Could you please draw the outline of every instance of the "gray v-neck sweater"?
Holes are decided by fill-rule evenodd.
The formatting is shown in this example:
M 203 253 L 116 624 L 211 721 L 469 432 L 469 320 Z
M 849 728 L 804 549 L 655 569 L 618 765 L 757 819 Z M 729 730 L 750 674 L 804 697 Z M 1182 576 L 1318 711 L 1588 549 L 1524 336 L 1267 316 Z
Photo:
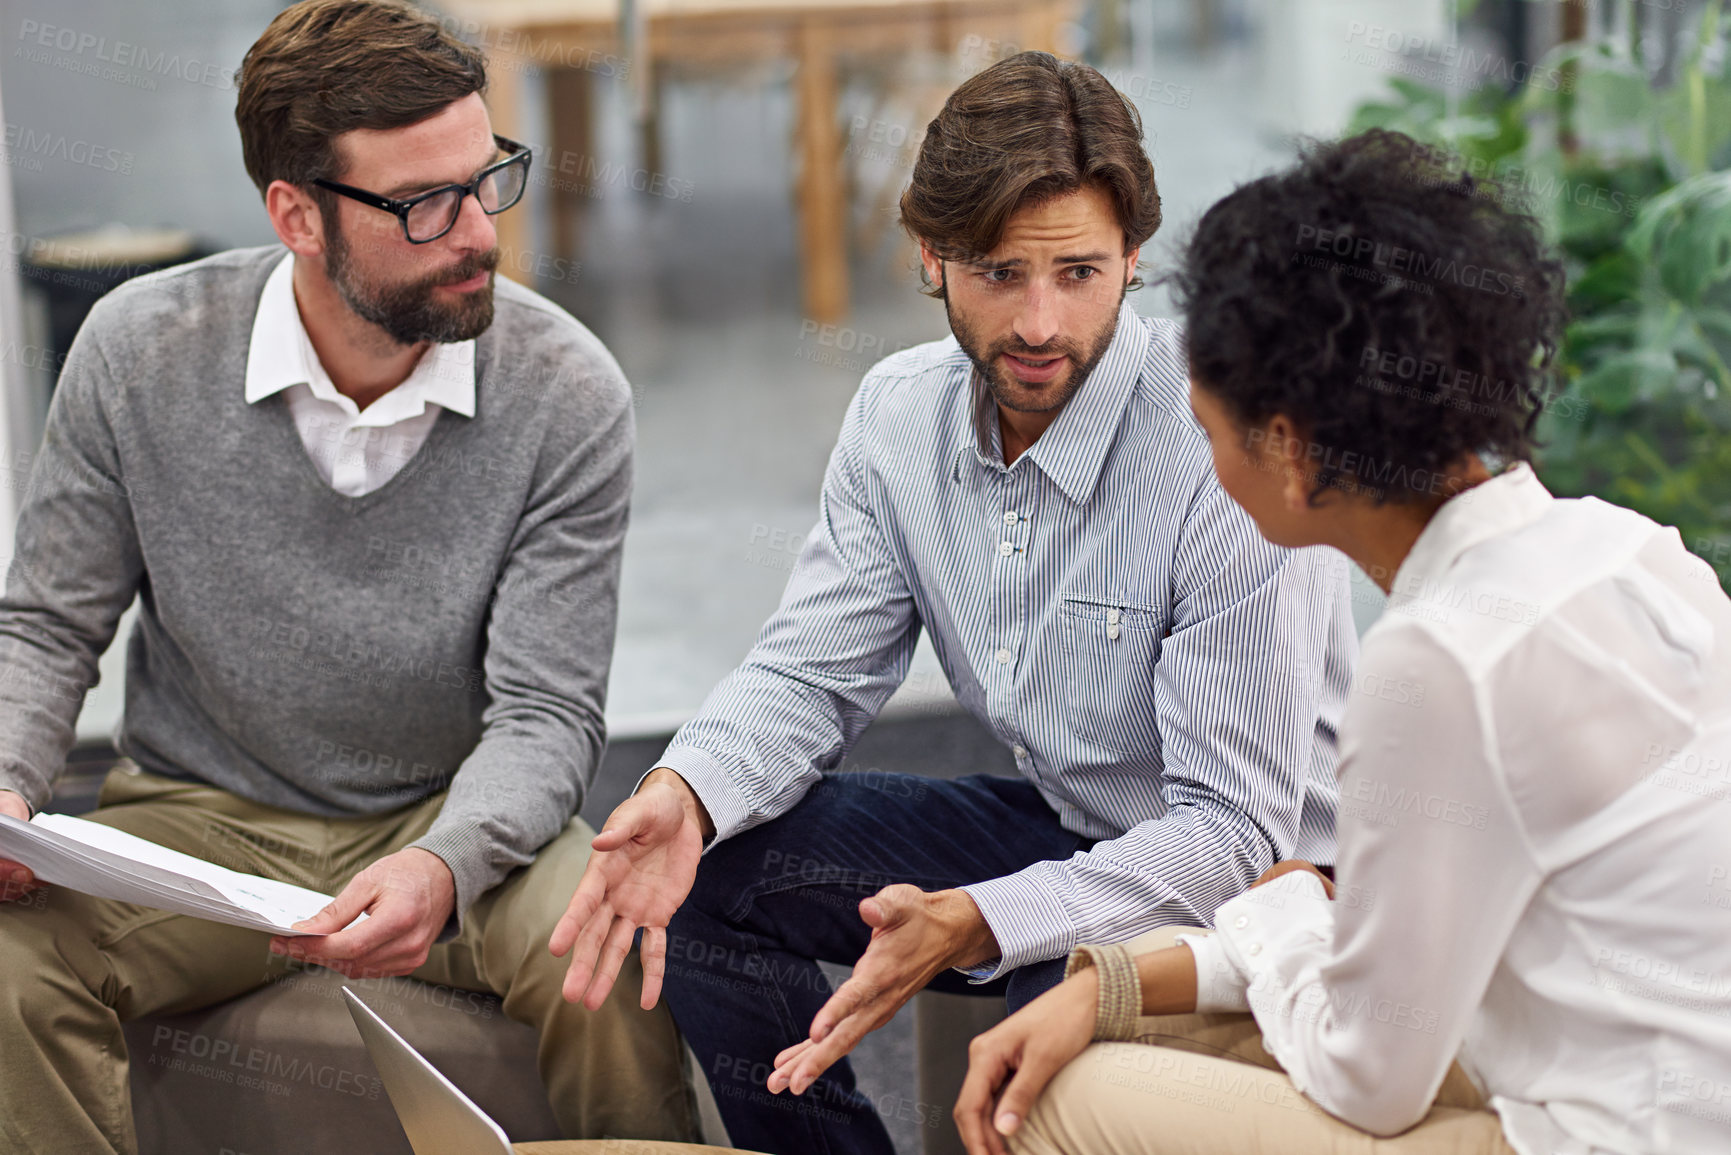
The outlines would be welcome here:
M 128 282 L 98 303 L 73 344 L 53 402 L 43 446 L 32 464 L 0 617 L 0 783 L 42 806 L 72 742 L 76 714 L 121 615 L 137 592 L 142 608 L 128 651 L 120 750 L 150 772 L 201 781 L 261 803 L 326 817 L 384 814 L 450 788 L 440 819 L 419 845 L 441 856 L 456 876 L 459 913 L 560 831 L 578 807 L 602 754 L 604 694 L 614 641 L 619 564 L 629 498 L 634 429 L 629 390 L 618 364 L 585 326 L 535 293 L 499 278 L 494 323 L 476 342 L 477 415 L 442 412 L 418 454 L 380 490 L 347 498 L 325 483 L 306 454 L 281 393 L 250 406 L 243 397 L 250 334 L 264 280 L 286 251 L 274 246 L 233 252 Z

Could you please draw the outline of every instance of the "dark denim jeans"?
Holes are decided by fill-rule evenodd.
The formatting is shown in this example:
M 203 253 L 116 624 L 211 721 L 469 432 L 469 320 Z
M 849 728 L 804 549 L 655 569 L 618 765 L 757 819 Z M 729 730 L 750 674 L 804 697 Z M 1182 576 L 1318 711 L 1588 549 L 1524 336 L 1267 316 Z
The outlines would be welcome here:
M 693 890 L 670 924 L 665 994 L 677 1022 L 704 1067 L 734 1145 L 777 1155 L 893 1155 L 895 1149 L 872 1103 L 856 1089 L 851 1066 L 843 1059 L 799 1097 L 764 1089 L 777 1052 L 807 1037 L 812 1019 L 833 991 L 816 960 L 852 965 L 865 950 L 871 933 L 857 910 L 859 900 L 892 883 L 910 883 L 931 892 L 1012 874 L 1038 861 L 1067 858 L 1092 842 L 1064 829 L 1031 783 L 981 775 L 950 781 L 873 771 L 825 776 L 790 813 L 718 844 L 702 859 Z M 1025 966 L 989 984 L 972 984 L 952 970 L 934 978 L 930 989 L 1006 998 L 1013 1011 L 1062 980 L 1063 958 Z

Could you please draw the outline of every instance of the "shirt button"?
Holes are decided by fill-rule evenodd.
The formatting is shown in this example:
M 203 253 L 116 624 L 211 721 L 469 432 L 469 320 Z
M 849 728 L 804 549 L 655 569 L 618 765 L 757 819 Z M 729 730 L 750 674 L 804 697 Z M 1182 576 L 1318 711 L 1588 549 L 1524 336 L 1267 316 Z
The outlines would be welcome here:
M 997 549 L 1000 555 L 1007 557 L 1012 555 L 1015 549 L 1014 544 L 1008 541 L 1002 541 Z
M 1028 753 L 1027 749 L 1023 746 L 1018 744 L 1013 747 L 1013 754 L 1018 759 L 1023 759 L 1027 757 Z
M 1015 525 L 1018 520 L 1018 514 L 1014 511 L 1006 511 L 1003 515 L 1003 520 L 1006 525 Z
M 1251 943 L 1246 949 L 1246 953 L 1252 956 L 1258 955 L 1262 949 L 1261 943 Z
M 1013 656 L 1010 650 L 1006 648 L 1000 648 L 995 655 L 996 661 L 1000 664 L 1007 664 L 1011 661 Z
M 1234 927 L 1241 930 L 1245 928 L 1249 925 L 1249 919 L 1245 916 L 1239 916 L 1234 922 Z

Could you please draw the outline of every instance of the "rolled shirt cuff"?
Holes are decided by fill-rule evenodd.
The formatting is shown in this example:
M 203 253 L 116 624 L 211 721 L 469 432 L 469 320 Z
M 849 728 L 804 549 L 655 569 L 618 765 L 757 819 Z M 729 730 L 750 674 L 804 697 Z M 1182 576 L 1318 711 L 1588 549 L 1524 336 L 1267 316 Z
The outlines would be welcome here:
M 1320 880 L 1309 871 L 1293 871 L 1232 898 L 1217 909 L 1214 919 L 1215 933 L 1205 939 L 1198 936 L 1180 936 L 1197 953 L 1199 1010 L 1206 987 L 1212 1010 L 1253 1010 L 1248 994 L 1256 990 L 1259 1004 L 1277 993 L 1282 986 L 1280 964 L 1297 942 L 1327 935 L 1332 924 L 1332 905 Z
M 1192 950 L 1196 971 L 1197 993 L 1196 1012 L 1201 1013 L 1250 1012 L 1247 995 L 1248 985 L 1244 977 L 1233 964 L 1225 945 L 1218 935 L 1179 934 L 1176 941 Z
M 1024 872 L 961 887 L 972 898 L 980 910 L 1000 947 L 1000 958 L 963 971 L 975 984 L 990 981 L 1026 964 L 1067 956 L 1077 943 L 1078 934 L 1065 907 L 1056 896 Z

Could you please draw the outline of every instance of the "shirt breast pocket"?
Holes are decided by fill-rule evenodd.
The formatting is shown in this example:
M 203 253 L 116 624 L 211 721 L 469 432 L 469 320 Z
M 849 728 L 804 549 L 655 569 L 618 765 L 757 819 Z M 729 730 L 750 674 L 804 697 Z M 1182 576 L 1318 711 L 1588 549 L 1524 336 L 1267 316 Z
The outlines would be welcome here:
M 1056 615 L 1063 671 L 1060 681 L 1068 689 L 1066 711 L 1079 738 L 1093 746 L 1118 757 L 1158 757 L 1161 747 L 1154 700 L 1154 671 L 1166 632 L 1166 619 L 1163 610 L 1100 598 L 1077 596 L 1064 598 Z

